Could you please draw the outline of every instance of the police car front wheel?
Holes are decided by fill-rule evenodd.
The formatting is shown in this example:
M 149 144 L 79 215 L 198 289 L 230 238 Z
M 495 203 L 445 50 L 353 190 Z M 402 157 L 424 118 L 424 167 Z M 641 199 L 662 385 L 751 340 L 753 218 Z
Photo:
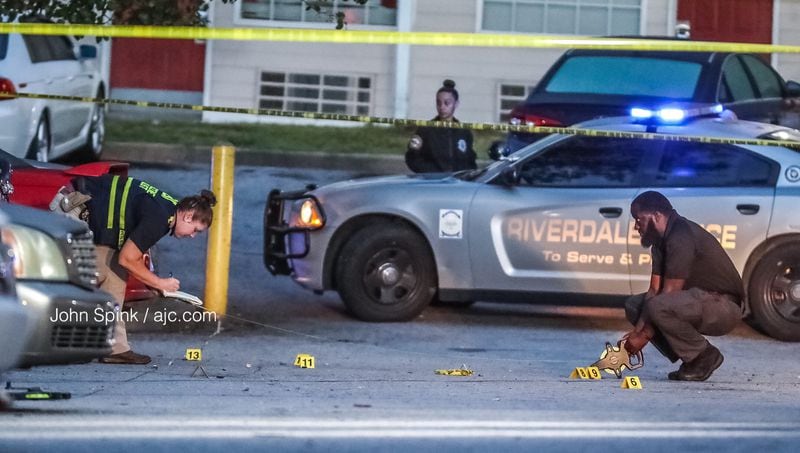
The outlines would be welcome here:
M 365 321 L 406 321 L 418 316 L 429 303 L 436 290 L 436 279 L 433 258 L 424 238 L 406 226 L 393 223 L 380 223 L 363 229 L 353 235 L 344 246 L 337 261 L 336 272 L 337 289 L 345 305 L 354 316 Z
M 800 244 L 786 244 L 770 251 L 761 257 L 750 278 L 748 293 L 753 319 L 761 330 L 768 335 L 774 338 L 785 341 L 800 341 Z

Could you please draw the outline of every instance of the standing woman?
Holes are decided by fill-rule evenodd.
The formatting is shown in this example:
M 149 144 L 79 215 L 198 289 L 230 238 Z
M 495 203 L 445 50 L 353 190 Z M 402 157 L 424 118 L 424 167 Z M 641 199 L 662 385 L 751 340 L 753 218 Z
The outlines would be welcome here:
M 407 166 L 415 173 L 438 172 L 450 172 L 476 168 L 476 155 L 473 149 L 473 136 L 470 130 L 457 128 L 420 127 L 410 139 L 405 156 Z M 459 103 L 459 95 L 452 80 L 446 78 L 436 94 L 436 106 L 438 115 L 431 121 L 460 122 L 453 116 Z

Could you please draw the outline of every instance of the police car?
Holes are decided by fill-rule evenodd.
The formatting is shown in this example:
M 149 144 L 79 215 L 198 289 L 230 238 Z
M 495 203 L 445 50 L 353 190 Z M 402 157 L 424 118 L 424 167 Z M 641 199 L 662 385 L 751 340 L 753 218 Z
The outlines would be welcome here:
M 733 115 L 689 117 L 680 109 L 666 108 L 658 111 L 632 109 L 632 116 L 596 120 L 581 124 L 589 135 L 551 135 L 486 168 L 449 174 L 407 175 L 350 180 L 318 188 L 286 192 L 275 189 L 269 194 L 265 214 L 265 264 L 272 274 L 290 275 L 300 285 L 316 292 L 337 290 L 350 313 L 365 321 L 397 321 L 415 318 L 432 301 L 519 301 L 549 303 L 623 303 L 624 297 L 647 290 L 651 268 L 649 249 L 643 248 L 629 212 L 630 202 L 642 191 L 657 190 L 669 198 L 680 214 L 706 227 L 728 252 L 745 282 L 750 321 L 775 339 L 800 341 L 800 152 L 789 147 L 737 144 L 736 139 L 775 139 L 800 142 L 800 131 L 780 126 L 736 120 Z M 721 142 L 628 138 L 631 132 L 730 139 Z

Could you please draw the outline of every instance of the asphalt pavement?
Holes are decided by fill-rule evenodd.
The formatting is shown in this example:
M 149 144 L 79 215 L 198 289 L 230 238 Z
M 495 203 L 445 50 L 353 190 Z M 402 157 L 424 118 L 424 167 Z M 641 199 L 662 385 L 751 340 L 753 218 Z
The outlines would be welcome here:
M 478 303 L 464 310 L 430 306 L 419 318 L 407 323 L 364 323 L 349 317 L 336 293 L 312 294 L 285 277 L 273 277 L 264 269 L 260 243 L 265 194 L 274 186 L 288 189 L 349 179 L 365 171 L 242 165 L 240 159 L 236 167 L 228 314 L 220 329 L 214 320 L 191 317 L 204 314 L 174 300 L 140 304 L 139 326 L 130 326 L 133 350 L 154 357 L 148 366 L 88 364 L 15 370 L 4 376 L 14 386 L 72 393 L 70 400 L 18 402 L 10 412 L 0 414 L 0 452 L 21 451 L 237 451 L 561 451 L 623 449 L 654 451 L 795 451 L 800 434 L 800 353 L 796 344 L 773 341 L 742 323 L 731 335 L 711 340 L 725 353 L 725 363 L 706 383 L 669 382 L 665 375 L 676 367 L 648 346 L 645 351 L 645 366 L 630 374 L 639 377 L 642 390 L 620 388 L 621 381 L 606 374 L 600 382 L 569 378 L 572 369 L 596 361 L 606 341 L 616 341 L 629 327 L 621 309 Z M 164 238 L 157 246 L 161 273 L 174 272 L 185 291 L 203 296 L 207 241 Z M 134 163 L 130 173 L 176 194 L 194 193 L 208 184 L 209 163 L 164 165 L 166 153 L 153 158 L 158 165 Z M 300 368 L 294 365 L 298 353 L 315 357 L 315 368 Z M 435 369 L 472 369 L 472 376 L 440 376 Z M 201 363 L 184 359 L 188 348 L 203 350 Z M 143 156 L 127 156 L 126 160 L 142 162 Z

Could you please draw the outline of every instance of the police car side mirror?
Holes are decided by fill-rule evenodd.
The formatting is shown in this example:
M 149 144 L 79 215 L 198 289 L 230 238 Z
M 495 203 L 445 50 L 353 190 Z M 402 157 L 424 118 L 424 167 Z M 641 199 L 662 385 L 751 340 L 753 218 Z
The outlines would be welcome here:
M 520 180 L 520 176 L 519 171 L 517 167 L 512 165 L 502 170 L 498 178 L 500 183 L 505 186 L 510 187 L 516 186 Z
M 499 160 L 503 157 L 508 155 L 508 148 L 505 142 L 506 141 L 498 140 L 492 143 L 488 151 L 489 157 L 493 160 Z

